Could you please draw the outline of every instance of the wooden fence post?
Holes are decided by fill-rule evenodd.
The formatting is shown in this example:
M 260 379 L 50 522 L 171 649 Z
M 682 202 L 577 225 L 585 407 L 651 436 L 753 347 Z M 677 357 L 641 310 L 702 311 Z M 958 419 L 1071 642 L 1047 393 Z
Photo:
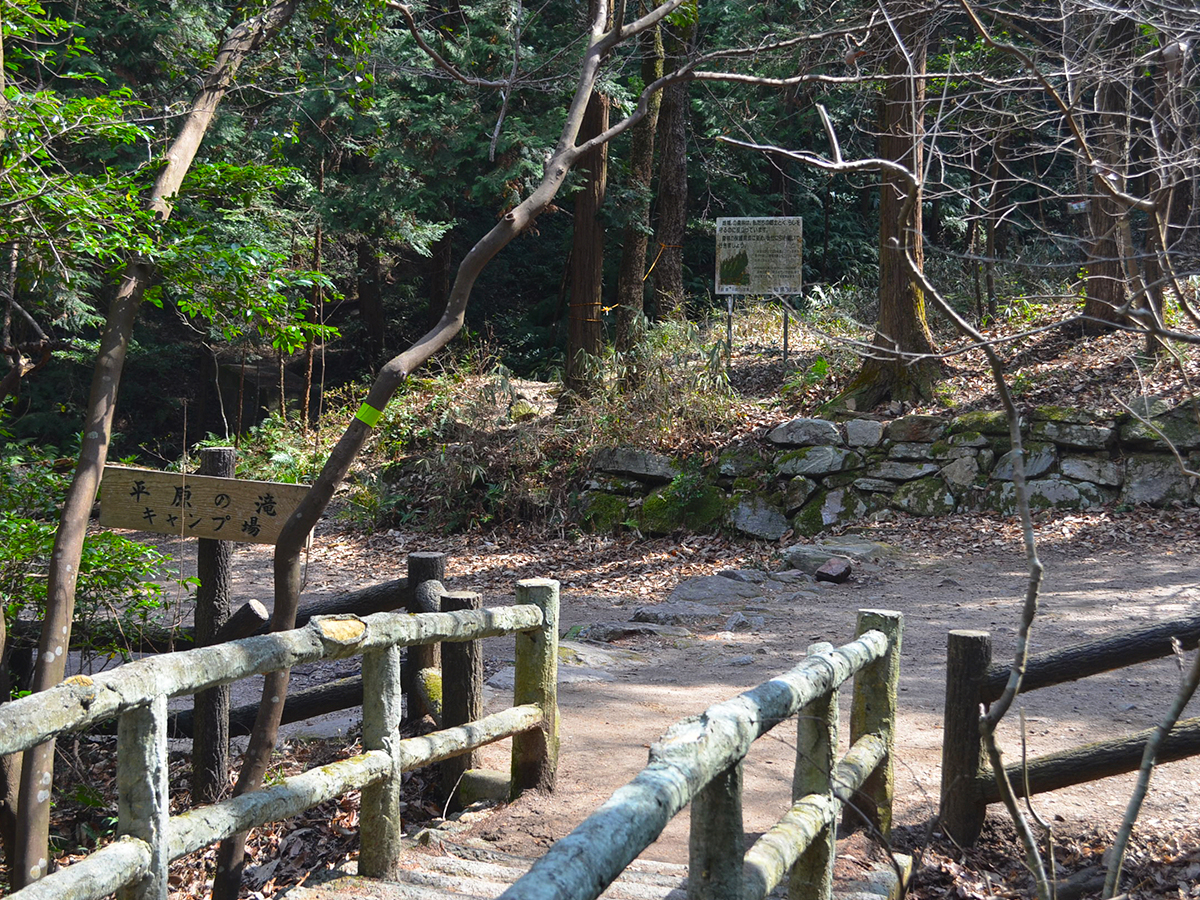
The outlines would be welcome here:
M 942 830 L 960 845 L 970 846 L 978 839 L 986 816 L 986 803 L 976 787 L 982 761 L 979 725 L 981 713 L 981 689 L 990 665 L 992 650 L 989 632 L 973 630 L 953 630 L 948 633 L 946 691 L 943 726 L 942 778 L 940 794 L 940 823 Z
M 166 731 L 167 703 L 165 693 L 145 704 L 120 715 L 118 735 L 118 836 L 130 835 L 146 842 L 151 848 L 150 866 L 145 877 L 117 892 L 118 900 L 168 900 L 169 837 L 169 793 Z
M 856 630 L 856 638 L 872 630 L 878 630 L 887 637 L 889 649 L 883 657 L 861 670 L 855 677 L 851 710 L 850 737 L 851 745 L 866 734 L 877 734 L 883 742 L 886 750 L 885 758 L 866 780 L 847 808 L 844 819 L 850 826 L 861 824 L 864 820 L 885 838 L 890 834 L 894 791 L 894 754 L 897 694 L 902 633 L 902 616 L 899 612 L 884 610 L 860 610 Z
M 478 720 L 483 717 L 483 664 L 482 641 L 475 640 L 463 642 L 447 642 L 442 645 L 443 684 L 443 728 L 450 728 Z M 441 766 L 443 799 L 454 812 L 462 808 L 457 799 L 457 789 L 460 779 L 467 770 L 480 766 L 480 756 L 477 750 L 444 760 Z M 468 591 L 444 593 L 441 599 L 443 612 L 482 609 L 482 594 Z
M 832 796 L 834 788 L 832 780 L 837 762 L 839 717 L 838 690 L 835 689 L 800 710 L 797 728 L 797 749 L 793 780 L 792 803 L 809 794 Z M 793 900 L 828 900 L 832 897 L 836 842 L 836 828 L 831 824 L 824 828 L 794 865 L 790 876 L 789 897 Z M 810 646 L 806 652 L 809 658 L 833 650 L 832 643 L 820 642 Z
M 399 749 L 402 700 L 400 651 L 395 645 L 367 650 L 363 652 L 363 750 L 385 750 L 392 755 L 392 771 L 387 780 L 363 787 L 360 814 L 360 842 L 359 873 L 364 876 L 383 879 L 395 878 L 399 867 L 402 832 L 401 799 L 402 765 Z
M 407 607 L 410 613 L 437 612 L 440 607 L 437 597 L 440 592 L 440 582 L 444 580 L 446 569 L 446 554 L 437 552 L 415 552 L 407 555 L 407 569 L 409 596 Z M 432 711 L 424 701 L 424 696 L 418 686 L 419 673 L 423 670 L 440 668 L 440 649 L 437 643 L 407 647 L 403 678 L 403 688 L 407 701 L 408 718 L 412 720 L 421 718 Z M 427 582 L 439 582 L 438 591 L 422 590 L 421 586 Z
M 229 791 L 230 685 L 221 685 L 194 695 L 191 795 L 195 806 L 219 801 Z M 197 575 L 199 583 L 196 596 L 195 623 L 195 641 L 197 648 L 218 642 L 217 635 L 229 619 L 231 610 L 230 583 L 235 542 L 200 538 L 197 551 Z M 233 478 L 236 472 L 236 450 L 227 447 L 201 449 L 199 475 Z
M 687 900 L 724 900 L 741 897 L 744 859 L 744 831 L 742 811 L 743 763 L 740 761 L 715 777 L 692 799 L 689 839 L 689 863 L 687 883 Z
M 517 585 L 516 600 L 518 604 L 536 604 L 543 612 L 543 625 L 535 631 L 516 634 L 514 706 L 534 704 L 541 708 L 544 718 L 540 727 L 514 736 L 512 741 L 511 794 L 514 798 L 527 789 L 554 790 L 559 746 L 557 690 L 559 582 L 552 579 L 537 578 L 520 580 Z

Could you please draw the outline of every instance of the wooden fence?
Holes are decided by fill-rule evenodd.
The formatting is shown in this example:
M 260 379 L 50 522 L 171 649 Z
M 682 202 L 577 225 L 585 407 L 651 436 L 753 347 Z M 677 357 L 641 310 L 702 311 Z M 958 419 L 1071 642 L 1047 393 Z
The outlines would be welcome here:
M 402 773 L 512 736 L 512 792 L 552 784 L 557 760 L 557 699 L 558 582 L 544 578 L 518 581 L 516 606 L 440 613 L 317 616 L 302 628 L 137 661 L 92 678 L 79 675 L 47 691 L 0 706 L 0 755 L 19 752 L 66 732 L 118 716 L 118 841 L 8 896 L 13 900 L 89 900 L 117 892 L 121 900 L 167 900 L 169 862 L 235 833 L 296 814 L 353 789 L 362 789 L 361 832 L 360 870 L 365 876 L 387 878 L 397 870 L 400 851 L 400 789 Z M 363 754 L 300 774 L 272 787 L 170 816 L 167 778 L 167 700 L 244 678 L 319 660 L 359 655 L 363 655 Z M 402 695 L 400 649 L 445 642 L 458 644 L 506 634 L 516 634 L 516 684 L 513 708 L 418 738 L 399 739 Z
M 836 819 L 844 806 L 863 815 L 886 833 L 891 825 L 894 732 L 902 616 L 891 611 L 860 611 L 855 641 L 836 649 L 826 642 L 812 646 L 805 661 L 790 671 L 671 727 L 651 749 L 649 765 L 537 862 L 501 896 L 503 900 L 594 900 L 660 833 L 686 804 L 692 803 L 688 895 L 693 900 L 759 900 L 778 886 L 790 871 L 790 896 L 827 900 L 831 896 Z M 741 810 L 742 765 L 753 741 L 799 711 L 792 808 L 746 852 Z M 837 761 L 838 687 L 855 676 L 849 752 Z
M 991 666 L 991 635 L 985 631 L 958 630 L 949 632 L 944 723 L 940 821 L 942 828 L 960 844 L 971 845 L 979 838 L 988 805 L 1001 799 L 992 774 L 984 765 L 985 758 L 978 729 L 980 709 L 1000 697 L 1009 679 L 1009 665 Z M 1173 637 L 1189 650 L 1200 640 L 1200 615 L 1194 615 L 1029 657 L 1021 689 L 1024 693 L 1171 655 Z M 1069 748 L 1005 767 L 1017 796 L 1041 793 L 1139 769 L 1145 745 L 1154 728 L 1100 742 Z M 1159 763 L 1200 754 L 1200 717 L 1179 720 L 1157 754 Z

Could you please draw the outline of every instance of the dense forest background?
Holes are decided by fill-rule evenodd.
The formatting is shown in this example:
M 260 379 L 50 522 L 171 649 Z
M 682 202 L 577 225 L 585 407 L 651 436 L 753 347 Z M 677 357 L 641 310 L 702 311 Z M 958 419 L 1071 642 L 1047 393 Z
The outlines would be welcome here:
M 456 69 L 456 79 L 420 49 L 400 10 L 385 6 L 298 6 L 279 34 L 237 71 L 164 222 L 144 200 L 227 29 L 256 10 L 199 4 L 45 5 L 6 2 L 2 172 L 7 432 L 69 454 L 81 424 L 99 331 L 121 267 L 133 255 L 154 267 L 118 402 L 112 455 L 158 464 L 177 459 L 197 439 L 244 431 L 285 396 L 302 420 L 324 389 L 364 379 L 438 320 L 459 262 L 478 238 L 535 186 L 557 137 L 586 33 L 586 6 L 471 3 L 415 8 L 423 40 Z M 1046 17 L 1040 5 L 978 11 L 949 3 L 830 9 L 803 3 L 776 7 L 724 3 L 682 7 L 669 23 L 615 51 L 596 93 L 616 118 L 628 114 L 655 73 L 691 65 L 731 77 L 680 81 L 665 91 L 656 127 L 649 117 L 609 142 L 604 172 L 575 171 L 552 207 L 479 274 L 461 342 L 523 378 L 560 379 L 581 349 L 597 358 L 627 337 L 632 319 L 704 321 L 724 300 L 712 295 L 716 217 L 803 215 L 807 291 L 794 305 L 830 304 L 869 327 L 880 320 L 880 292 L 907 276 L 880 265 L 880 221 L 897 215 L 877 167 L 822 169 L 804 156 L 830 159 L 833 134 L 846 161 L 885 157 L 911 164 L 924 195 L 902 230 L 920 229 L 926 272 L 967 319 L 985 324 L 1015 305 L 1054 304 L 1068 318 L 1090 297 L 1093 327 L 1134 307 L 1152 310 L 1195 288 L 1187 256 L 1196 210 L 1194 55 L 1187 12 L 1150 3 L 1114 10 L 1079 4 Z M 601 234 L 600 263 L 581 261 L 580 230 Z M 599 179 L 604 201 L 583 216 L 576 207 Z M 1165 272 L 1153 253 L 1162 236 L 1178 256 Z M 620 279 L 629 263 L 646 278 L 632 294 Z M 579 337 L 571 315 L 579 308 L 598 329 Z M 783 149 L 791 155 L 750 151 L 724 138 Z M 895 112 L 922 105 L 912 123 Z

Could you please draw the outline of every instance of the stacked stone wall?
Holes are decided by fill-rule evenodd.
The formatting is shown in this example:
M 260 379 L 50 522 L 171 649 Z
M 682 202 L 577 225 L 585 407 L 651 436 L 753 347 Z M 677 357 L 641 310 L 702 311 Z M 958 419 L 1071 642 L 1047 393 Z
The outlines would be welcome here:
M 581 520 L 594 531 L 607 531 L 630 525 L 649 535 L 723 528 L 774 541 L 790 530 L 806 536 L 861 521 L 885 519 L 900 513 L 929 517 L 978 510 L 1014 513 L 1013 454 L 1007 421 L 1001 412 L 974 412 L 951 418 L 916 414 L 886 422 L 864 417 L 840 422 L 801 417 L 779 424 L 759 439 L 746 439 L 728 447 L 706 466 L 635 448 L 616 448 L 596 453 L 592 475 L 579 493 Z M 1182 471 L 1175 450 L 1192 471 L 1200 470 L 1200 427 L 1190 403 L 1173 409 L 1152 405 L 1143 419 L 1062 407 L 1041 407 L 1029 411 L 1020 423 L 1031 506 L 1036 510 L 1148 505 L 1159 507 L 1200 505 L 1200 486 Z

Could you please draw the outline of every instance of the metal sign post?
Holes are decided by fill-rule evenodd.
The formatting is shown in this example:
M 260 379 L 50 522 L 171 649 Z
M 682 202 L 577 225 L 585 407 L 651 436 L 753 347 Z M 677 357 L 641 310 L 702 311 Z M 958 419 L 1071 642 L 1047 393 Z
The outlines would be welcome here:
M 799 294 L 802 290 L 802 267 L 803 233 L 801 217 L 740 217 L 736 218 L 718 218 L 716 245 L 716 295 L 727 295 L 727 333 L 731 340 L 733 295 L 778 295 Z M 784 313 L 784 361 L 787 362 L 788 308 L 785 302 Z

